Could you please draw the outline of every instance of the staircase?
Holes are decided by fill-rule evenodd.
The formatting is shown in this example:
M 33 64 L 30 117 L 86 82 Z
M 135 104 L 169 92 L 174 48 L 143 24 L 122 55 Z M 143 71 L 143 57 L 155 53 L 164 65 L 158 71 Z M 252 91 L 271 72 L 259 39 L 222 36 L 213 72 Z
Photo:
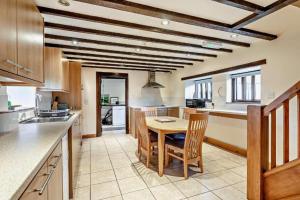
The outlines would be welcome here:
M 248 106 L 248 130 L 247 167 L 247 196 L 249 200 L 273 200 L 277 199 L 286 200 L 300 200 L 300 81 L 299 81 L 284 93 L 267 106 Z M 298 142 L 297 140 L 298 147 L 297 150 L 298 158 L 294 160 L 290 160 L 290 146 L 289 142 L 290 134 L 290 101 L 295 98 L 297 98 L 297 121 L 296 126 Z M 276 120 L 277 110 L 282 108 L 283 112 L 283 164 L 276 163 L 277 154 L 277 127 Z

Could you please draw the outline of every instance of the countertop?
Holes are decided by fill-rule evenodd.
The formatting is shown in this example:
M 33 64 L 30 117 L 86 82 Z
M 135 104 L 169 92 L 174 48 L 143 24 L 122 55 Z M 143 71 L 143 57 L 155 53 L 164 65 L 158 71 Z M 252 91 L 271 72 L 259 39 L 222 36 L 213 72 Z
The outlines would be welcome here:
M 23 192 L 34 177 L 34 176 L 42 166 L 61 139 L 72 125 L 74 121 L 80 115 L 81 111 L 70 111 L 75 114 L 66 122 L 59 122 L 24 124 L 20 124 L 18 129 L 12 132 L 0 135 L 0 158 L 1 162 L 0 167 L 0 199 L 6 200 L 11 199 L 18 199 Z
M 231 114 L 242 115 L 246 116 L 247 115 L 247 111 L 233 110 L 220 109 L 204 108 L 200 108 L 196 110 L 200 111 L 204 111 L 211 112 L 220 113 Z
M 165 106 L 130 106 L 128 107 L 135 108 L 139 108 L 150 107 L 154 107 L 159 109 L 164 108 L 170 108 L 181 107 L 179 106 L 171 106 L 167 105 Z

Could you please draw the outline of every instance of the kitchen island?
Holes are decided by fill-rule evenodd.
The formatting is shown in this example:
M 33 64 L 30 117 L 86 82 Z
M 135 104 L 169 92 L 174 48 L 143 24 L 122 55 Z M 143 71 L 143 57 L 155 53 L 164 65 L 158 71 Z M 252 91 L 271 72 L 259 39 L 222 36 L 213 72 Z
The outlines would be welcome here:
M 78 119 L 82 111 L 73 111 L 74 115 L 67 121 L 63 122 L 35 123 L 29 124 L 20 124 L 18 130 L 0 135 L 0 158 L 1 162 L 0 169 L 0 199 L 19 199 L 23 193 L 47 160 L 51 154 L 61 142 L 63 137 L 72 132 L 71 128 Z

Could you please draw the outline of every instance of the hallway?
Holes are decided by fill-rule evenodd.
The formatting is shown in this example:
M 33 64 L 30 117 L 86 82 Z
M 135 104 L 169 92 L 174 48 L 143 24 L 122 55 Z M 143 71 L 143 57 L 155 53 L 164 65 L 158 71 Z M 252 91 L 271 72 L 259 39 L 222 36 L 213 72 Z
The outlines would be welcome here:
M 199 168 L 194 167 L 190 167 L 190 178 L 184 181 L 183 174 L 182 163 L 174 161 L 167 170 L 166 168 L 164 177 L 159 177 L 155 168 L 155 156 L 153 159 L 153 166 L 148 170 L 138 159 L 135 153 L 137 146 L 137 141 L 129 135 L 125 135 L 123 131 L 113 131 L 107 132 L 100 138 L 85 139 L 83 143 L 75 195 L 75 200 L 96 200 L 100 199 L 115 200 L 138 200 L 142 199 L 149 200 L 174 200 L 181 199 L 198 200 L 202 199 L 207 200 L 217 200 L 221 199 L 228 200 L 246 199 L 246 159 L 232 154 L 206 144 L 203 145 L 204 159 L 204 174 L 197 173 Z

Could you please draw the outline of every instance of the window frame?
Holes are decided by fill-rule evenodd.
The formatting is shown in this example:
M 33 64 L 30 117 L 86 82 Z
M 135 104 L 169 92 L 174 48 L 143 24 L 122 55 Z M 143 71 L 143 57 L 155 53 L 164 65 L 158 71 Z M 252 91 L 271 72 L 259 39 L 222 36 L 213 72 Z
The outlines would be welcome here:
M 231 74 L 230 76 L 231 82 L 231 102 L 234 103 L 261 103 L 261 98 L 260 100 L 256 100 L 255 98 L 256 94 L 255 81 L 255 76 L 257 75 L 261 75 L 261 70 L 253 70 L 255 71 L 251 71 L 242 73 Z M 251 77 L 251 100 L 247 100 L 246 97 L 247 90 L 246 77 L 250 77 L 249 76 Z M 237 99 L 237 86 L 236 81 L 237 83 L 237 78 L 241 78 L 242 94 L 242 99 Z
M 195 95 L 196 99 L 200 99 L 208 102 L 212 102 L 213 94 L 213 87 L 212 89 L 213 85 L 212 78 L 206 78 L 204 79 L 196 80 L 195 83 Z M 206 98 L 203 98 L 202 84 L 205 83 L 205 94 Z M 208 97 L 208 83 L 210 83 L 211 87 L 210 96 L 210 100 Z M 200 85 L 201 89 L 199 92 L 199 85 Z M 199 96 L 197 95 L 200 94 Z

